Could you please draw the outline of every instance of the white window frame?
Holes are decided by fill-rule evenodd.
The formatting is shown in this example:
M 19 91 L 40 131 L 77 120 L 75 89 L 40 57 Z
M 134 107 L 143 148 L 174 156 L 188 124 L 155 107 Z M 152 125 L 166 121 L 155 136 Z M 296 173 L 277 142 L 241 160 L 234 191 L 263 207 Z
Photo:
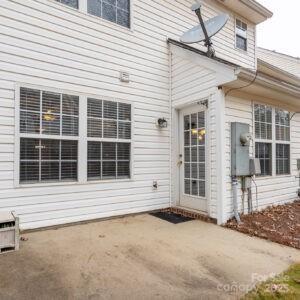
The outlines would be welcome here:
M 131 144 L 130 151 L 130 162 L 129 166 L 130 170 L 129 169 L 130 174 L 130 178 L 128 179 L 132 178 L 132 169 L 133 171 L 132 164 L 132 153 L 133 127 L 133 108 L 132 104 L 126 101 L 113 100 L 108 98 L 101 97 L 97 96 L 99 97 L 87 97 L 86 100 L 86 108 L 87 106 L 87 102 L 89 98 L 90 98 L 101 101 L 102 99 L 102 111 L 103 109 L 103 101 L 111 101 L 124 103 L 131 104 L 131 122 L 130 120 L 131 126 L 131 139 L 119 139 L 118 137 L 114 139 L 112 138 L 107 138 L 101 137 L 103 138 L 95 137 L 88 137 L 86 129 L 86 139 L 87 143 L 86 144 L 86 149 L 88 145 L 88 142 L 98 142 L 103 143 L 101 142 L 116 143 L 124 143 Z M 118 181 L 119 180 L 129 180 L 127 179 L 107 179 L 95 180 L 86 178 L 88 182 L 100 182 L 108 180 Z M 117 134 L 118 136 L 119 120 L 119 119 L 117 119 Z M 87 111 L 86 113 L 86 125 L 88 120 Z M 104 118 L 102 118 L 102 126 L 103 122 Z M 87 175 L 87 171 L 86 169 L 86 173 Z M 103 131 L 103 126 L 102 128 Z M 87 163 L 86 166 L 87 168 Z
M 252 109 L 253 121 L 252 125 L 253 131 L 253 155 L 255 158 L 256 148 L 256 142 L 261 143 L 267 143 L 271 144 L 272 153 L 271 162 L 272 171 L 270 175 L 262 175 L 258 177 L 260 178 L 273 177 L 279 178 L 277 177 L 288 177 L 292 175 L 292 170 L 291 147 L 292 144 L 291 139 L 291 125 L 290 123 L 289 132 L 290 140 L 288 141 L 276 140 L 276 133 L 275 114 L 276 109 L 281 110 L 288 111 L 290 115 L 292 113 L 291 112 L 285 109 L 269 104 L 256 101 L 252 103 Z M 269 106 L 272 110 L 272 139 L 270 140 L 266 139 L 262 139 L 256 138 L 255 133 L 255 105 L 262 105 Z M 289 162 L 289 170 L 290 172 L 286 174 L 278 174 L 277 176 L 276 157 L 276 144 L 285 144 L 290 145 Z
M 84 14 L 89 18 L 95 22 L 99 24 L 99 22 L 104 22 L 106 26 L 107 25 L 116 29 L 120 30 L 120 28 L 127 31 L 133 31 L 134 24 L 133 22 L 134 18 L 133 17 L 134 11 L 133 9 L 135 0 L 130 0 L 130 5 L 129 9 L 130 17 L 130 26 L 128 27 L 123 26 L 105 19 L 88 13 L 87 8 L 87 0 L 78 0 L 78 9 L 59 2 L 55 0 L 47 0 L 58 5 L 59 5 L 67 9 L 71 9 L 71 10 L 80 12 Z
M 249 26 L 247 22 L 238 17 L 235 18 L 234 26 L 235 30 L 234 29 L 235 35 L 234 41 L 235 45 L 235 49 L 236 49 L 245 53 L 249 52 L 248 51 L 248 31 Z M 239 36 L 245 39 L 246 39 L 246 50 L 241 48 L 237 47 L 237 36 Z M 239 21 L 247 25 L 247 30 L 245 31 L 244 31 L 241 29 L 237 28 L 237 21 Z
M 114 183 L 123 182 L 129 182 L 134 181 L 134 174 L 133 170 L 134 162 L 134 104 L 131 102 L 126 100 L 93 94 L 81 93 L 74 91 L 66 90 L 43 86 L 24 83 L 17 83 L 15 86 L 15 127 L 14 150 L 14 187 L 17 188 L 33 187 L 56 186 L 86 184 Z M 79 131 L 78 136 L 71 136 L 53 135 L 20 133 L 20 87 L 34 89 L 57 93 L 79 96 Z M 67 140 L 78 140 L 78 155 L 77 162 L 78 172 L 77 181 L 64 181 L 50 182 L 28 183 L 20 183 L 20 140 L 22 137 L 38 139 Z M 101 139 L 97 138 L 87 138 L 87 99 L 92 98 L 102 100 L 126 103 L 131 105 L 131 140 L 105 138 Z M 123 142 L 130 143 L 130 178 L 118 179 L 87 180 L 87 140 L 114 142 Z

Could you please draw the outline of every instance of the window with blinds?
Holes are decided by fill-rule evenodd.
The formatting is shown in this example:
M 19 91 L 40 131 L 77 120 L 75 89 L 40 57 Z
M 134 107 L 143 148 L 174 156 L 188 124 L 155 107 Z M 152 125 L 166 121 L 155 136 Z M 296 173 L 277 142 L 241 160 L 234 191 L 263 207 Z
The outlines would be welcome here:
M 19 182 L 23 184 L 32 183 L 75 181 L 86 182 L 87 180 L 126 179 L 131 178 L 131 153 L 132 121 L 131 104 L 116 101 L 104 100 L 79 96 L 39 89 L 21 87 L 19 103 L 19 135 L 20 143 L 19 178 Z M 79 169 L 79 162 L 87 164 L 87 171 Z M 80 113 L 80 105 L 87 105 L 86 114 Z M 88 149 L 86 153 L 81 149 Z M 79 130 L 80 123 L 82 128 Z
M 96 142 L 88 141 L 88 180 L 115 179 L 123 179 L 130 178 L 130 143 L 122 143 L 100 142 Z
M 272 107 L 264 105 L 255 104 L 254 107 L 255 131 L 255 136 L 256 140 L 255 147 L 255 158 L 259 158 L 261 167 L 261 175 L 263 176 L 272 175 Z
M 53 135 L 74 136 L 78 136 L 79 101 L 79 97 L 70 95 L 49 92 L 25 88 L 20 88 L 20 133 Z
M 34 89 L 22 88 L 20 90 L 20 176 L 19 174 L 20 183 L 26 183 L 54 181 L 70 181 L 77 180 L 78 141 L 74 139 L 78 136 L 79 114 L 79 97 L 77 96 L 56 93 Z M 64 137 L 72 137 L 65 141 Z M 35 138 L 34 135 L 39 135 L 39 138 Z M 55 138 L 48 138 L 55 135 Z
M 87 109 L 88 113 L 88 123 L 87 125 L 88 129 L 87 133 L 88 137 L 102 138 L 115 139 L 122 139 L 127 140 L 131 139 L 131 105 L 119 102 L 97 100 L 88 98 L 88 105 Z
M 289 145 L 290 137 L 290 116 L 289 112 L 279 109 L 275 109 L 275 117 L 276 141 L 281 141 L 276 143 L 276 174 L 279 175 L 290 174 L 290 143 Z
M 102 18 L 128 28 L 130 27 L 130 0 L 87 0 L 87 7 L 88 13 Z
M 131 128 L 131 105 L 125 103 L 87 98 L 87 122 L 88 150 L 88 180 L 119 179 L 130 178 L 130 168 Z
M 279 109 L 264 105 L 256 104 L 254 105 L 255 131 L 255 157 L 260 159 L 262 175 L 273 175 L 276 167 L 276 175 L 290 174 L 290 116 L 289 112 Z

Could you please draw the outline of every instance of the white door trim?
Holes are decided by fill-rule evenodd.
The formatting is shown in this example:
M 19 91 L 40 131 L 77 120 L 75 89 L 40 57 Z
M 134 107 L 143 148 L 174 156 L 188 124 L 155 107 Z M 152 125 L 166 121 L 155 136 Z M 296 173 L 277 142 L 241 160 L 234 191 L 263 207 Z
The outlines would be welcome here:
M 178 167 L 179 177 L 179 195 L 178 204 L 181 206 L 200 211 L 209 214 L 210 210 L 209 202 L 210 198 L 210 133 L 209 126 L 210 120 L 209 109 L 202 105 L 196 104 L 184 108 L 179 111 L 178 142 L 178 153 L 177 160 L 178 162 L 181 158 L 184 162 L 184 145 L 183 134 L 184 130 L 183 117 L 186 114 L 190 114 L 196 112 L 205 111 L 205 128 L 206 132 L 205 137 L 205 197 L 194 196 L 190 195 L 184 195 L 184 182 L 183 178 L 184 170 L 184 166 L 183 164 Z M 210 104 L 210 97 L 205 98 Z M 199 202 L 193 200 L 193 198 L 199 200 Z M 182 158 L 179 157 L 179 154 L 182 154 Z M 204 199 L 205 205 L 203 202 Z

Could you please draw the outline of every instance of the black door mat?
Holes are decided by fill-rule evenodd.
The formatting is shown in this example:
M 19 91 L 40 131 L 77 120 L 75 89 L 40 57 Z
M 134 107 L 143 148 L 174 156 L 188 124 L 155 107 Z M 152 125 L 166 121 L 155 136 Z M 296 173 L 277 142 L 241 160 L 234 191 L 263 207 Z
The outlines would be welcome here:
M 182 216 L 182 215 L 167 211 L 160 211 L 162 212 L 157 212 L 151 213 L 149 214 L 153 216 L 169 222 L 173 224 L 177 224 L 187 222 L 193 220 L 195 219 L 193 219 L 188 217 Z

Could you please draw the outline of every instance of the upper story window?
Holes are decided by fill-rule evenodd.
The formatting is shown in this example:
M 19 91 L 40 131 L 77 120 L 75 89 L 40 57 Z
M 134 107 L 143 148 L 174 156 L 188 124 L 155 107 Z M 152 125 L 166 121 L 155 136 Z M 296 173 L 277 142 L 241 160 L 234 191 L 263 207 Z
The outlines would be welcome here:
M 235 28 L 236 36 L 236 48 L 246 51 L 247 51 L 247 24 L 238 19 L 236 19 L 236 30 Z
M 81 0 L 83 5 L 79 7 L 79 0 L 54 0 L 71 7 L 79 9 L 90 14 L 104 19 L 122 26 L 125 27 L 130 28 L 130 0 Z
M 69 6 L 75 8 L 79 9 L 78 8 L 78 1 L 80 0 L 56 0 L 56 1 Z
M 125 27 L 130 27 L 130 0 L 87 0 L 87 7 L 88 13 L 118 24 Z

